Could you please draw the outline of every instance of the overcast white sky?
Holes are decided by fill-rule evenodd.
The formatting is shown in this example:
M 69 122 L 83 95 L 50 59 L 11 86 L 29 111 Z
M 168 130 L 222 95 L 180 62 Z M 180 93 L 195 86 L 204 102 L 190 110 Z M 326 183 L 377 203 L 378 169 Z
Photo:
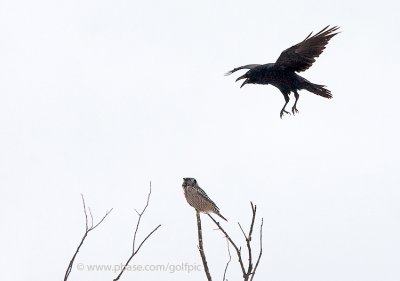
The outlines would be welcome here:
M 250 213 L 249 200 L 255 201 L 264 220 L 264 254 L 256 280 L 319 281 L 400 281 L 399 96 L 399 3 L 394 1 L 278 1 L 111 1 L 0 0 L 0 210 L 2 215 L 0 247 L 0 280 L 60 280 L 84 230 L 84 218 L 80 198 L 82 192 L 97 219 L 108 209 L 115 207 L 108 219 L 89 236 L 77 258 L 76 264 L 120 264 L 128 257 L 136 218 L 134 208 L 143 208 L 151 179 L 153 186 L 153 196 L 140 233 L 140 238 L 161 222 L 161 227 L 131 264 L 199 264 L 194 211 L 186 203 L 181 189 L 182 177 L 195 177 L 229 220 L 225 225 L 236 240 L 243 242 L 236 221 L 247 226 Z M 334 97 L 331 101 L 302 91 L 298 105 L 300 115 L 279 118 L 279 112 L 284 102 L 279 90 L 271 86 L 247 85 L 241 89 L 234 81 L 239 74 L 224 78 L 225 71 L 244 64 L 274 62 L 282 50 L 302 40 L 310 31 L 318 31 L 328 24 L 341 26 L 342 33 L 331 40 L 327 48 L 311 69 L 301 75 L 313 82 L 327 85 Z M 214 280 L 221 280 L 227 256 L 225 240 L 204 216 L 205 247 Z M 204 272 L 127 272 L 121 280 L 205 280 Z M 117 273 L 79 271 L 74 267 L 69 280 L 112 280 Z M 237 261 L 233 258 L 228 274 L 229 280 L 240 279 Z

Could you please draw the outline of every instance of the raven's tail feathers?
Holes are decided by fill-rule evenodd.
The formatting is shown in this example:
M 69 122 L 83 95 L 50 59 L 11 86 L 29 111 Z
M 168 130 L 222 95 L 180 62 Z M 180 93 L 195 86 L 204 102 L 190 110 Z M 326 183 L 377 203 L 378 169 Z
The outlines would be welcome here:
M 327 89 L 325 85 L 320 85 L 309 82 L 304 88 L 305 89 L 317 95 L 330 99 L 332 98 L 332 94 L 331 94 L 330 90 Z

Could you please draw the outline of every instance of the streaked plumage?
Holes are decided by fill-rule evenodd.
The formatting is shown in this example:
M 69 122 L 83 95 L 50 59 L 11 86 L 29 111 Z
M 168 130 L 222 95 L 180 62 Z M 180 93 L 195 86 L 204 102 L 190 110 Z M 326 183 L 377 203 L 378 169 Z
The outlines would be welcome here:
M 235 80 L 245 79 L 241 87 L 247 84 L 270 84 L 278 88 L 285 98 L 285 103 L 280 113 L 281 119 L 285 112 L 291 114 L 284 109 L 289 101 L 290 92 L 293 92 L 296 100 L 292 108 L 293 115 L 298 112 L 296 107 L 299 96 L 297 90 L 304 89 L 317 95 L 327 98 L 332 98 L 331 92 L 323 85 L 315 84 L 302 77 L 295 73 L 304 71 L 311 67 L 315 60 L 323 51 L 331 38 L 337 34 L 338 26 L 330 28 L 327 26 L 315 35 L 310 34 L 301 42 L 283 51 L 275 63 L 261 64 L 252 64 L 234 68 L 225 75 L 229 75 L 241 69 L 250 69 L 244 74 Z
M 191 206 L 200 212 L 207 213 L 213 213 L 219 216 L 223 219 L 227 221 L 226 218 L 221 215 L 219 209 L 216 205 L 208 196 L 203 189 L 200 188 L 195 178 L 183 178 L 183 183 L 182 185 L 184 192 L 185 197 L 190 206 Z

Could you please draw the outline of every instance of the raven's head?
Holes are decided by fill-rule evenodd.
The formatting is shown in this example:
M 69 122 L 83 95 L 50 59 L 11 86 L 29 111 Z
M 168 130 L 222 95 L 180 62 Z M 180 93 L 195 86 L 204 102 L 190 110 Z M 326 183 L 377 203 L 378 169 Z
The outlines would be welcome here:
M 253 70 L 258 68 L 258 67 L 262 65 L 258 64 L 248 64 L 250 65 L 246 65 L 234 68 L 234 69 L 226 73 L 225 76 L 230 75 L 235 72 L 242 69 L 249 69 L 245 74 L 236 79 L 236 83 L 238 80 L 245 79 L 240 88 L 244 86 L 245 84 L 254 83 L 255 83 L 254 78 L 253 79 L 254 74 Z
M 236 82 L 242 79 L 245 79 L 241 86 L 239 87 L 241 88 L 246 84 L 251 83 L 251 78 L 250 80 L 249 73 L 251 71 L 249 71 L 247 72 L 243 75 L 237 78 L 235 82 Z

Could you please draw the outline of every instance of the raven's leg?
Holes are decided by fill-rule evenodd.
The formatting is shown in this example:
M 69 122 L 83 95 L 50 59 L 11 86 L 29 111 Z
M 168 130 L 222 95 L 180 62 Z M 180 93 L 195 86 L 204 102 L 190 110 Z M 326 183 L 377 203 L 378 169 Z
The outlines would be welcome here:
M 294 115 L 299 112 L 296 107 L 298 99 L 299 99 L 299 95 L 297 91 L 296 90 L 292 91 L 294 92 L 295 99 L 296 99 L 294 104 L 292 108 L 292 111 L 293 115 Z
M 285 103 L 283 107 L 280 112 L 280 116 L 281 120 L 282 118 L 285 113 L 290 115 L 291 114 L 287 111 L 285 109 L 286 106 L 289 101 L 289 97 L 288 93 L 283 93 L 282 91 L 283 96 L 284 94 Z

